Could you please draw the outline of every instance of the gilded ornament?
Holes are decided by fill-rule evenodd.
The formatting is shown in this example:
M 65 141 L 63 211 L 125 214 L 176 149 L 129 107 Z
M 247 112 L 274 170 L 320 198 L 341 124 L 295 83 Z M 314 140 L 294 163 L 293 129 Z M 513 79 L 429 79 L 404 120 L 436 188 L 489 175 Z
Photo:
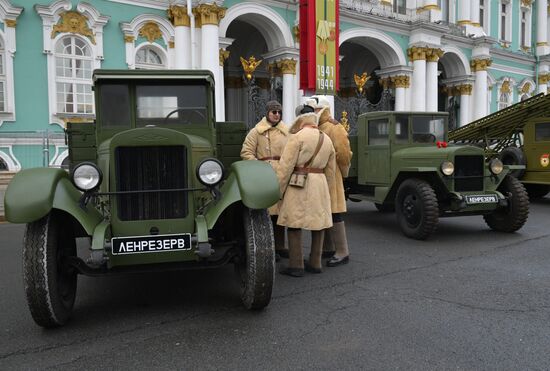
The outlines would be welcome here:
M 60 23 L 54 25 L 51 34 L 51 39 L 55 38 L 58 33 L 63 33 L 67 32 L 81 35 L 89 38 L 91 42 L 95 45 L 95 38 L 93 33 L 90 29 L 87 24 L 87 17 L 79 12 L 73 11 L 68 11 L 61 14 L 61 18 Z
M 247 79 L 247 80 L 251 80 L 254 72 L 259 65 L 261 64 L 262 60 L 256 60 L 254 56 L 252 56 L 247 60 L 240 56 L 240 60 Z
M 340 122 L 347 132 L 349 133 L 350 129 L 350 125 L 347 118 L 348 112 L 344 111 L 342 113 L 342 118 L 341 116 Z
M 436 62 L 442 57 L 444 53 L 443 50 L 436 48 L 427 48 L 426 53 L 426 58 L 427 62 Z
M 540 84 L 547 84 L 550 79 L 550 74 L 540 74 L 538 78 L 539 85 Z
M 133 43 L 135 39 L 134 36 L 129 35 L 125 35 L 124 38 L 124 42 L 127 43 Z
M 482 71 L 486 71 L 489 66 L 491 66 L 492 62 L 491 59 L 475 59 L 471 61 L 471 68 L 472 68 L 474 72 Z
M 531 84 L 527 82 L 521 87 L 521 93 L 524 94 L 528 94 L 531 90 Z
M 461 84 L 463 85 L 458 85 L 456 88 L 460 96 L 461 95 L 470 95 L 472 94 L 473 86 L 470 84 Z
M 423 47 L 418 47 L 414 46 L 410 48 L 407 51 L 408 56 L 411 61 L 421 60 L 425 60 L 426 58 L 426 53 L 428 49 L 429 48 Z
M 533 0 L 521 0 L 521 5 L 524 7 L 530 7 L 532 4 Z
M 171 39 L 168 43 L 168 47 L 171 49 L 174 49 L 175 47 L 175 42 L 172 40 Z
M 356 74 L 354 74 L 354 80 L 356 85 L 357 91 L 360 93 L 358 94 L 362 94 L 364 89 L 364 86 L 366 83 L 371 77 L 365 72 L 363 72 L 360 76 Z
M 379 83 L 383 88 L 383 90 L 385 90 L 389 89 L 391 85 L 391 82 L 390 78 L 381 78 L 380 80 L 379 78 Z
M 190 18 L 187 12 L 187 7 L 183 6 L 171 5 L 167 11 L 168 18 L 174 27 L 183 26 L 190 27 Z
M 199 17 L 201 25 L 211 24 L 212 25 L 219 25 L 220 20 L 225 17 L 226 12 L 227 8 L 218 6 L 217 4 L 201 4 L 193 10 L 195 15 L 196 13 Z
M 290 59 L 285 59 L 277 62 L 277 67 L 281 70 L 282 74 L 290 74 L 295 75 L 296 73 L 296 60 Z
M 506 80 L 502 82 L 501 89 L 500 88 L 501 93 L 511 93 L 510 81 Z
M 222 66 L 224 65 L 225 61 L 229 58 L 230 54 L 230 51 L 222 49 L 219 49 L 219 65 Z
M 4 22 L 7 27 L 11 27 L 14 28 L 16 27 L 17 21 L 15 20 L 6 19 Z
M 396 75 L 398 76 L 394 76 L 390 77 L 391 81 L 396 88 L 409 88 L 410 86 L 410 77 L 405 75 Z
M 146 38 L 151 43 L 158 39 L 162 37 L 162 34 L 159 27 L 157 23 L 152 21 L 149 21 L 143 25 L 139 31 L 139 35 L 142 37 Z
M 300 42 L 300 30 L 298 25 L 297 25 L 293 27 L 292 30 L 295 41 L 296 42 Z

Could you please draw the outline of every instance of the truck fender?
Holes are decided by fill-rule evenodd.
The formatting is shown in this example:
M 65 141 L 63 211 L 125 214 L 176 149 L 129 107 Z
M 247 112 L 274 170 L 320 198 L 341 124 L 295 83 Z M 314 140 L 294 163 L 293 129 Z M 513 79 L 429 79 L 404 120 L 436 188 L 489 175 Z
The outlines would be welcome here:
M 5 196 L 5 214 L 8 221 L 14 223 L 28 223 L 33 222 L 47 215 L 53 208 L 65 211 L 74 217 L 82 226 L 88 235 L 92 235 L 95 227 L 103 218 L 99 212 L 89 204 L 82 208 L 79 203 L 82 194 L 72 184 L 66 171 L 52 168 L 34 168 L 20 171 L 14 177 L 8 186 Z
M 264 161 L 237 161 L 232 164 L 230 174 L 220 190 L 221 196 L 211 208 L 204 214 L 207 221 L 208 228 L 211 229 L 225 209 L 235 202 L 242 201 L 245 206 L 251 209 L 262 209 L 267 208 L 275 204 L 280 199 L 280 193 L 279 184 L 275 173 L 271 166 Z

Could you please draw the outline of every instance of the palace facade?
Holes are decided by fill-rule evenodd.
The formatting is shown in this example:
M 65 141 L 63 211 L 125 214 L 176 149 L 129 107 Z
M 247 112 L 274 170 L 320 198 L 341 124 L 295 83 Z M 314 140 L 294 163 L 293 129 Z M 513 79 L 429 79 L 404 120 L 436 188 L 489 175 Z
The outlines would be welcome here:
M 299 1 L 259 0 L 255 1 L 81 0 L 0 0 L 0 170 L 12 172 L 31 167 L 64 165 L 68 155 L 63 130 L 67 123 L 94 120 L 92 73 L 97 68 L 120 69 L 150 68 L 155 69 L 206 69 L 212 71 L 216 84 L 216 117 L 218 121 L 245 121 L 252 125 L 264 114 L 266 100 L 277 99 L 283 103 L 283 120 L 288 123 L 294 119 L 294 107 L 302 101 L 305 92 L 299 90 Z M 449 111 L 451 127 L 459 126 L 538 93 L 547 91 L 550 74 L 548 4 L 545 0 L 340 0 L 340 91 L 332 100 L 336 118 L 346 115 L 353 129 L 357 113 L 371 110 L 422 111 Z M 257 60 L 248 68 L 252 78 L 246 79 L 244 69 L 253 57 Z

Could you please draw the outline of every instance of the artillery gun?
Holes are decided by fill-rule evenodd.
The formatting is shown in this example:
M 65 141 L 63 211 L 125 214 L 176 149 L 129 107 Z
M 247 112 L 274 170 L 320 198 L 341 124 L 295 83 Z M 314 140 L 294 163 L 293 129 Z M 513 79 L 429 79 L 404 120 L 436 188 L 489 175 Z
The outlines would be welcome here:
M 482 147 L 488 159 L 496 157 L 500 158 L 504 164 L 513 165 L 524 165 L 525 169 L 516 169 L 510 173 L 520 180 L 525 186 L 531 198 L 543 197 L 550 192 L 550 95 L 539 94 L 533 97 L 510 106 L 449 132 L 449 140 L 458 144 L 467 144 Z

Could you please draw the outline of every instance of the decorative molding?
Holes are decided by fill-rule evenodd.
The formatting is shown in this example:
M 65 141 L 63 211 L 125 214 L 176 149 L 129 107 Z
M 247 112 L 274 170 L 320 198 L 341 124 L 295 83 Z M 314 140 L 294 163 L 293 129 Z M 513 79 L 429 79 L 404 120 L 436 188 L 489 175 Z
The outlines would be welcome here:
M 501 93 L 510 93 L 512 92 L 509 80 L 504 80 L 501 85 L 500 90 Z
M 520 93 L 524 94 L 528 94 L 530 93 L 532 89 L 531 87 L 531 83 L 527 82 L 522 85 L 520 89 L 519 88 Z
M 545 42 L 538 42 L 537 41 L 536 46 L 547 46 L 549 45 L 548 42 L 544 41 Z
M 4 21 L 4 22 L 7 28 L 8 27 L 15 28 L 17 24 L 17 20 L 7 19 L 5 20 Z
M 297 61 L 293 59 L 282 59 L 284 60 L 277 61 L 276 64 L 279 69 L 281 69 L 282 74 L 290 74 L 295 75 L 296 73 L 296 67 Z
M 146 38 L 150 43 L 152 43 L 156 40 L 162 38 L 162 33 L 160 30 L 159 26 L 156 22 L 152 21 L 150 21 L 146 23 L 139 29 L 139 36 Z
M 124 35 L 124 42 L 127 43 L 133 43 L 135 41 L 135 37 L 130 35 Z
M 168 46 L 170 49 L 174 49 L 175 47 L 175 41 L 172 41 L 172 40 L 168 42 Z
M 193 13 L 198 17 L 200 21 L 200 25 L 214 25 L 218 26 L 221 19 L 224 18 L 227 10 L 227 8 L 218 6 L 217 4 L 201 4 L 193 9 Z
M 488 68 L 492 63 L 491 59 L 487 58 L 488 59 L 475 59 L 470 62 L 470 66 L 471 66 L 473 72 L 484 71 L 486 71 Z
M 385 90 L 389 89 L 392 85 L 391 83 L 392 83 L 391 79 L 388 77 L 386 78 L 380 78 L 379 81 L 379 85 L 383 87 L 384 91 Z
M 298 43 L 300 42 L 300 30 L 298 25 L 296 25 L 292 27 L 292 34 L 294 38 L 294 41 Z
M 219 49 L 219 64 L 220 66 L 224 66 L 225 62 L 229 57 L 230 55 L 230 51 L 222 49 Z
M 547 84 L 550 80 L 550 74 L 546 73 L 547 74 L 540 74 L 538 77 L 538 83 L 541 84 Z
M 167 9 L 167 14 L 168 18 L 174 27 L 182 26 L 189 27 L 190 25 L 190 18 L 187 12 L 187 6 L 182 6 L 172 5 Z

